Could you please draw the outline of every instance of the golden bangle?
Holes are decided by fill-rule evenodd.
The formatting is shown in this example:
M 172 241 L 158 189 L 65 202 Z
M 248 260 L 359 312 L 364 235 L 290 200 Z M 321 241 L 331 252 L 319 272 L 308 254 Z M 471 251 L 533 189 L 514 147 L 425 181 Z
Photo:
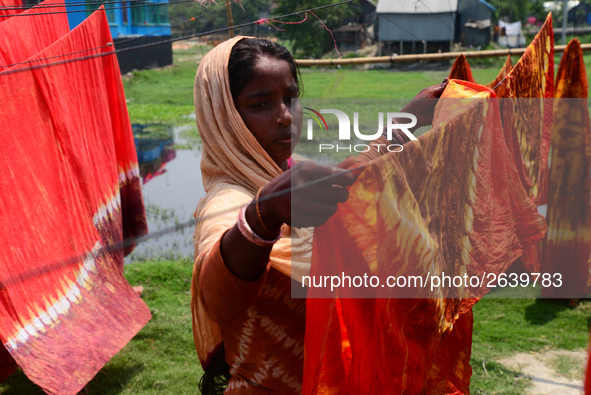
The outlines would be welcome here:
M 262 189 L 263 188 L 259 189 L 255 197 L 255 206 L 257 215 L 259 222 L 265 231 L 269 233 L 270 234 L 274 234 L 277 232 L 270 231 L 264 223 L 262 219 L 261 212 L 260 214 L 259 202 L 260 194 Z

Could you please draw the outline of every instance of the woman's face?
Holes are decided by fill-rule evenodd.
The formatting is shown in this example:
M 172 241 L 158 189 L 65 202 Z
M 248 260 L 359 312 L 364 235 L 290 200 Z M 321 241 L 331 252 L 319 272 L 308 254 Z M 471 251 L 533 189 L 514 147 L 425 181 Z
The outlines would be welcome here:
M 302 109 L 298 99 L 299 92 L 288 62 L 262 55 L 256 62 L 254 76 L 246 85 L 240 94 L 236 97 L 235 105 L 244 122 L 250 131 L 276 164 L 284 170 L 287 170 L 287 162 L 300 138 L 302 123 Z

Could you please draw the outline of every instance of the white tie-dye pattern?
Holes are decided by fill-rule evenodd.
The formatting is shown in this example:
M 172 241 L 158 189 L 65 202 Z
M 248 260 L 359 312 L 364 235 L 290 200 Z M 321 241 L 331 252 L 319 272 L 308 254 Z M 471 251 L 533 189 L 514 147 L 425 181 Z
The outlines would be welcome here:
M 240 341 L 238 345 L 238 352 L 235 358 L 235 362 L 230 370 L 230 374 L 234 375 L 240 367 L 245 361 L 245 356 L 249 354 L 249 348 L 252 341 L 252 337 L 254 333 L 255 327 L 254 325 L 256 321 L 256 317 L 250 317 L 244 324 L 241 331 L 240 336 Z M 251 310 L 255 310 L 254 308 Z
M 269 377 L 270 364 L 262 364 L 264 365 L 260 366 L 259 371 L 254 374 L 253 377 L 252 381 L 262 386 L 264 386 L 264 381 L 268 379 Z
M 265 331 L 271 335 L 283 345 L 285 349 L 290 349 L 293 355 L 298 358 L 302 358 L 303 354 L 303 346 L 302 342 L 287 335 L 287 334 L 284 328 L 277 324 L 269 317 L 266 316 L 261 318 L 261 326 Z
M 297 299 L 292 299 L 290 293 L 286 293 L 285 290 L 277 287 L 273 287 L 268 285 L 264 285 L 261 290 L 261 298 L 264 298 L 266 300 L 274 300 L 282 303 L 291 311 L 295 314 L 305 316 L 305 303 L 297 303 Z
M 304 348 L 303 343 L 303 326 L 286 324 L 286 319 L 291 323 L 302 323 L 305 318 L 305 303 L 290 298 L 289 285 L 284 283 L 284 275 L 274 271 L 269 274 L 266 283 L 262 286 L 257 299 L 245 312 L 242 320 L 231 325 L 229 335 L 226 352 L 230 366 L 231 379 L 226 393 L 238 394 L 249 393 L 266 393 L 299 394 L 302 388 L 302 374 Z

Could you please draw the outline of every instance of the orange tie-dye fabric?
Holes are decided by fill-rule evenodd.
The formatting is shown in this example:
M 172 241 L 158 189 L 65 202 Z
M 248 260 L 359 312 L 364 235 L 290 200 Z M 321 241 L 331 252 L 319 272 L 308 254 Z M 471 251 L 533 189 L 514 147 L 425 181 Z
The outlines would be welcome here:
M 437 106 L 431 131 L 404 145 L 403 152 L 386 155 L 366 166 L 351 189 L 349 199 L 329 222 L 315 231 L 311 277 L 345 273 L 351 276 L 367 274 L 381 278 L 384 284 L 388 276 L 438 276 L 445 272 L 479 277 L 486 273 L 501 273 L 522 254 L 523 249 L 541 239 L 545 233 L 545 223 L 531 200 L 519 185 L 519 174 L 509 157 L 500 121 L 500 113 L 492 91 L 483 86 L 452 79 Z M 410 293 L 406 290 L 384 287 L 365 289 L 359 300 L 356 288 L 340 288 L 337 293 L 324 288 L 310 287 L 308 291 L 303 394 L 351 393 L 437 393 L 441 387 L 467 394 L 470 380 L 471 314 L 470 307 L 487 292 L 487 287 L 469 286 L 459 288 Z
M 507 97 L 505 81 L 504 80 L 507 75 L 513 68 L 511 59 L 511 55 L 507 55 L 507 58 L 502 68 L 496 78 L 490 83 L 486 85 L 488 87 L 494 90 L 497 96 L 501 98 Z
M 557 297 L 582 296 L 588 291 L 589 271 L 589 258 L 591 250 L 590 169 L 590 123 L 587 102 L 588 92 L 587 75 L 580 43 L 575 38 L 568 45 L 563 55 L 557 72 L 554 108 L 554 125 L 551 142 L 551 160 L 547 214 L 548 233 L 541 271 L 548 273 L 562 273 L 564 285 L 560 288 L 543 288 L 544 295 Z
M 520 177 L 521 183 L 533 201 L 537 204 L 544 203 L 546 199 L 544 186 L 548 175 L 548 161 L 552 123 L 552 99 L 554 95 L 554 39 L 551 14 L 549 14 L 543 26 L 518 62 L 507 75 L 504 85 L 505 96 L 500 96 L 503 121 L 503 126 L 509 150 L 515 161 Z M 532 246 L 521 258 L 527 269 L 533 272 L 539 272 L 539 246 Z
M 458 56 L 453 65 L 448 78 L 451 79 L 455 79 L 462 80 L 475 83 L 475 81 L 472 75 L 471 69 L 469 64 L 464 54 L 460 54 L 462 55 Z
M 549 14 L 545 23 L 533 41 L 527 48 L 524 54 L 508 74 L 504 83 L 506 87 L 506 96 L 497 96 L 503 99 L 503 125 L 509 149 L 514 156 L 522 184 L 534 202 L 538 201 L 540 184 L 546 172 L 550 143 L 550 133 L 552 122 L 552 107 L 550 102 L 545 100 L 524 100 L 528 99 L 549 99 L 554 97 L 554 43 L 551 14 Z

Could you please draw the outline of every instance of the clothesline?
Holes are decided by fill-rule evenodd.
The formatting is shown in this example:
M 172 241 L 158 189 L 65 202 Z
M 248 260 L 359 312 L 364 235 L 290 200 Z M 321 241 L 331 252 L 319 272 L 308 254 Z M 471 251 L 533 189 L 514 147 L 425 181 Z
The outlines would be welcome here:
M 36 13 L 32 13 L 24 14 L 26 13 L 4 15 L 0 15 L 0 18 L 23 17 L 43 15 L 64 14 L 68 14 L 82 12 L 87 12 L 90 10 L 84 9 L 77 10 L 60 11 L 50 12 Z M 140 7 L 155 6 L 161 6 L 177 4 L 181 3 L 185 3 L 194 2 L 194 0 L 178 0 L 165 3 L 147 3 L 136 5 L 132 5 L 117 7 L 105 7 L 104 10 L 109 10 L 124 9 Z
M 19 65 L 24 64 L 29 64 L 34 62 L 38 62 L 67 56 L 79 54 L 108 47 L 112 47 L 114 44 L 110 42 L 109 44 L 98 47 L 86 49 L 85 50 L 69 53 L 55 56 L 41 59 L 36 59 L 10 64 L 4 65 L 0 65 L 0 68 L 8 68 Z M 162 28 L 144 35 L 139 36 L 120 41 L 116 44 L 120 44 L 129 42 L 150 36 L 161 31 L 190 22 L 214 12 L 220 8 L 214 9 L 194 17 L 185 20 L 177 23 L 173 25 Z
M 42 3 L 31 5 L 32 4 L 27 5 L 17 6 L 13 5 L 9 6 L 0 6 L 0 11 L 5 10 L 27 10 L 34 7 L 35 9 L 44 8 L 54 8 L 74 6 L 91 6 L 95 5 L 98 6 L 107 4 L 130 3 L 137 3 L 141 2 L 144 6 L 158 5 L 171 4 L 169 3 L 156 3 L 146 2 L 143 0 L 129 0 L 125 1 L 119 0 L 108 0 L 106 1 L 98 1 L 58 3 L 57 2 L 46 5 L 42 5 Z M 193 2 L 196 0 L 190 0 Z
M 69 63 L 99 57 L 111 55 L 119 53 L 129 52 L 137 50 L 189 39 L 228 31 L 234 29 L 261 24 L 261 20 L 259 18 L 258 20 L 234 26 L 211 30 L 206 32 L 197 33 L 176 38 L 131 47 L 85 56 L 39 65 L 21 68 L 0 72 L 0 76 L 10 74 L 42 68 Z M 317 7 L 305 10 L 274 17 L 271 19 L 275 20 L 284 19 L 289 17 L 303 14 L 344 4 L 350 3 L 355 0 L 346 0 L 341 2 Z M 37 61 L 49 60 L 48 59 L 40 59 Z M 0 65 L 1 68 L 6 66 Z
M 189 227 L 193 227 L 197 223 L 211 218 L 211 216 L 207 215 L 199 218 L 189 220 L 176 225 L 159 230 L 140 237 L 124 239 L 120 242 L 114 243 L 110 245 L 101 247 L 97 255 L 120 251 L 133 246 L 137 243 L 143 243 L 160 237 L 169 234 L 177 232 Z M 4 281 L 0 281 L 0 291 L 14 285 L 45 274 L 71 266 L 77 265 L 86 258 L 87 254 L 81 254 L 55 262 L 45 266 L 41 269 L 37 268 L 33 270 L 16 275 Z M 259 202 L 264 202 L 278 197 L 340 176 L 348 173 L 357 172 L 369 165 L 360 165 L 360 166 L 335 173 L 297 186 L 293 186 L 284 190 L 269 194 L 259 198 Z M 218 212 L 215 216 L 225 214 L 229 212 L 238 210 L 242 206 L 235 206 Z

